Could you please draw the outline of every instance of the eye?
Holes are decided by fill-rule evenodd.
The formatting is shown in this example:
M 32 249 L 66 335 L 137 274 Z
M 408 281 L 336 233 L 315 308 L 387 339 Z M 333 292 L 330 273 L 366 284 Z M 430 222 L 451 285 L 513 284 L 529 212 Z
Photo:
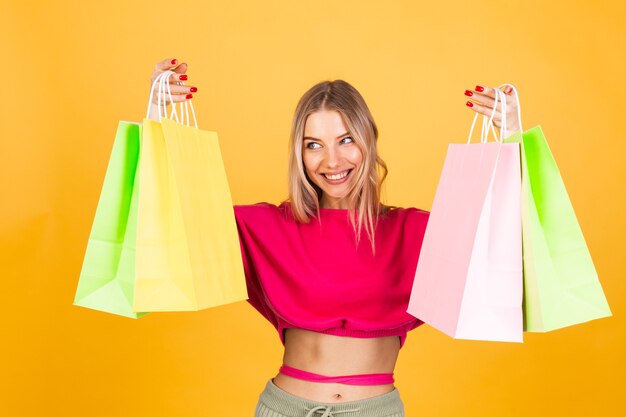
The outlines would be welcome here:
M 319 144 L 315 142 L 309 142 L 305 147 L 309 149 L 317 149 L 312 147 L 310 146 L 312 145 L 318 145 L 319 147 Z
M 349 143 L 354 142 L 353 138 L 349 137 L 346 137 L 341 140 L 342 141 L 348 139 L 351 141 L 347 143 Z

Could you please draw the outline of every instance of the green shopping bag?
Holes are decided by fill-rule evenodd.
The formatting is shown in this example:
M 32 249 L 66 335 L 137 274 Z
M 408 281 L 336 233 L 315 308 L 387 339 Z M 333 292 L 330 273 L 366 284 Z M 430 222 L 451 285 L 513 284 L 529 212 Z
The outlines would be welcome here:
M 522 219 L 523 241 L 524 295 L 523 305 L 524 315 L 524 330 L 530 332 L 544 332 L 612 315 L 605 297 L 589 252 L 559 171 L 540 126 L 536 126 L 524 132 L 505 139 L 504 142 L 517 142 L 521 144 L 522 184 Z
M 133 318 L 138 318 L 149 313 L 132 311 L 135 276 L 135 247 L 137 220 L 138 186 L 139 182 L 137 172 L 139 159 L 141 128 L 140 124 L 120 121 L 118 127 L 87 247 L 73 305 L 80 306 Z

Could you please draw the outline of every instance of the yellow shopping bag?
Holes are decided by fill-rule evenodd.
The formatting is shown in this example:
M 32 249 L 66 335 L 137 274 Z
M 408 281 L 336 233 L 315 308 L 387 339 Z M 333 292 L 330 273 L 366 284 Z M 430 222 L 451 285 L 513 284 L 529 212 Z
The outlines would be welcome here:
M 135 293 L 133 311 L 193 311 L 248 299 L 241 252 L 231 196 L 216 133 L 192 127 L 161 117 L 160 122 L 144 119 L 142 132 L 139 177 L 140 187 L 138 209 Z

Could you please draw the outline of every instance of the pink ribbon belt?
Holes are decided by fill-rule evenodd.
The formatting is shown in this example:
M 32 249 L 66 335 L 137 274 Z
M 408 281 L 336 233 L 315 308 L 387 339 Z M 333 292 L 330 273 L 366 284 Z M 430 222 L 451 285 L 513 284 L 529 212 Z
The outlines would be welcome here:
M 323 382 L 328 383 L 332 382 L 353 385 L 377 385 L 390 384 L 394 383 L 393 373 L 380 373 L 336 376 L 326 376 L 297 369 L 283 364 L 279 370 L 280 373 L 299 379 L 315 382 Z

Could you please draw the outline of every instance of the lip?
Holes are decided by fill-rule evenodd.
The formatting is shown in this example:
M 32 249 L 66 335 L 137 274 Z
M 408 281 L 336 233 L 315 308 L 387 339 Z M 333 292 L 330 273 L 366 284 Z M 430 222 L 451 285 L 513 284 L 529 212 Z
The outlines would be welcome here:
M 340 171 L 335 174 L 333 173 L 326 173 L 320 174 L 327 183 L 332 185 L 336 185 L 341 184 L 345 182 L 350 178 L 353 171 L 353 169 L 349 169 L 341 171 Z M 348 175 L 338 180 L 332 180 L 328 178 L 323 174 L 327 174 L 332 175 L 340 174 L 347 171 L 349 171 Z

